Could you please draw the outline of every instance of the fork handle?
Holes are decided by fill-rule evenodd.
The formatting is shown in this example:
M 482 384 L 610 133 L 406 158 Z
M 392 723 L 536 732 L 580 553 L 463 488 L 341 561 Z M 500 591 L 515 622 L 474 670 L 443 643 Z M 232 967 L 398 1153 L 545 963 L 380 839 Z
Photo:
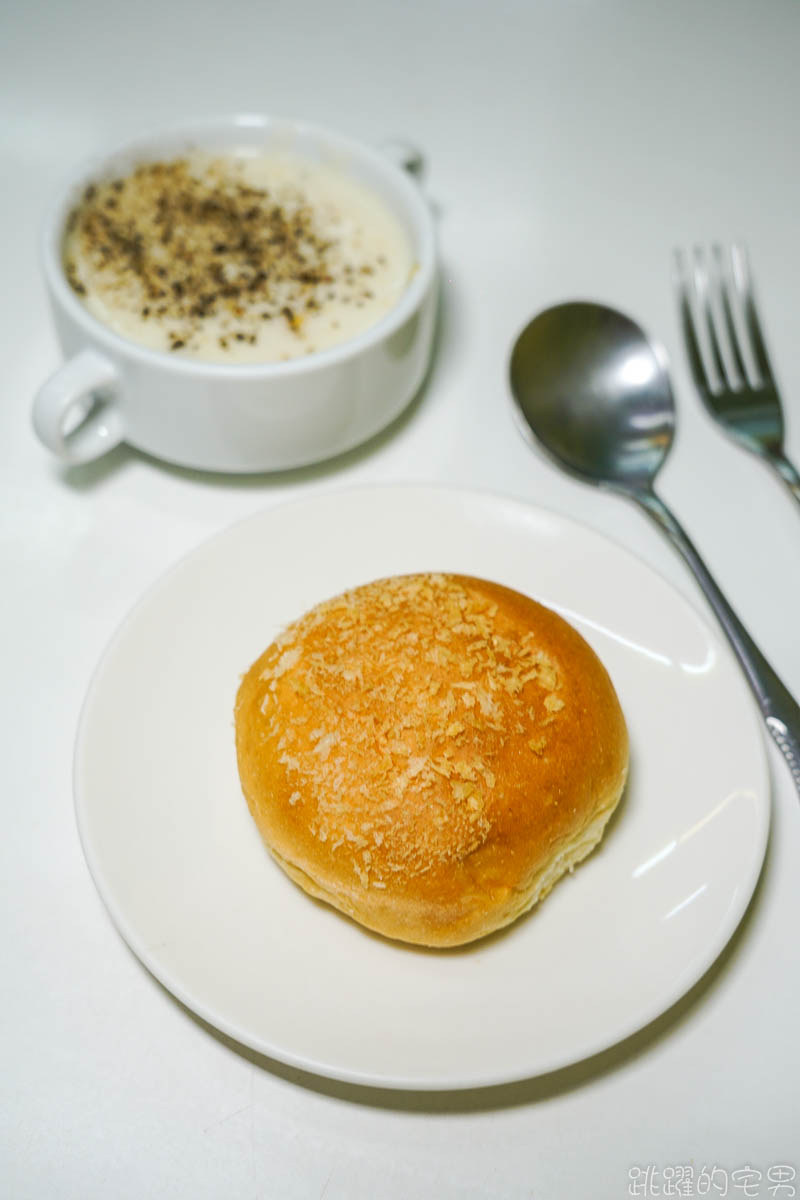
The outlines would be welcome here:
M 639 504 L 663 531 L 690 567 L 720 623 L 754 693 L 768 729 L 785 757 L 797 789 L 800 794 L 800 706 L 767 661 L 729 604 L 694 545 L 673 514 L 653 491 L 636 489 L 626 493 Z
M 771 462 L 799 504 L 800 502 L 800 474 L 791 462 L 782 453 L 774 453 L 769 456 Z

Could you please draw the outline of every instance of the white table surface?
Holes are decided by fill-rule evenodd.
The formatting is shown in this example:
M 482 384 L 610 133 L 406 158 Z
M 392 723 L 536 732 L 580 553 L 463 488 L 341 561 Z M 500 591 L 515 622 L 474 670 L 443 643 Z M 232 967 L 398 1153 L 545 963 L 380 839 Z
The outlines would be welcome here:
M 697 587 L 666 543 L 633 507 L 562 477 L 525 444 L 510 418 L 506 374 L 510 340 L 531 313 L 562 298 L 596 298 L 627 310 L 663 343 L 671 360 L 679 414 L 678 436 L 660 484 L 760 645 L 795 693 L 800 693 L 800 511 L 767 470 L 723 437 L 703 413 L 690 384 L 669 283 L 669 253 L 674 244 L 741 236 L 749 245 L 764 321 L 786 404 L 789 455 L 800 461 L 800 356 L 797 352 L 800 74 L 800 7 L 791 0 L 634 2 L 589 0 L 412 0 L 406 5 L 360 0 L 290 5 L 141 0 L 125 6 L 80 0 L 59 6 L 32 0 L 0 15 L 0 200 L 3 276 L 0 304 L 4 398 L 0 418 L 3 649 L 2 1028 L 0 1195 L 14 1197 L 320 1198 L 613 1198 L 634 1193 L 631 1167 L 644 1167 L 639 1194 L 663 1195 L 670 1167 L 690 1166 L 708 1193 L 768 1196 L 770 1167 L 800 1164 L 797 1116 L 800 870 L 800 805 L 781 757 L 770 743 L 774 825 L 764 871 L 752 905 L 725 953 L 688 996 L 641 1033 L 589 1061 L 539 1079 L 477 1092 L 422 1094 L 367 1090 L 303 1075 L 243 1050 L 199 1023 L 151 978 L 116 933 L 93 885 L 75 832 L 70 765 L 78 713 L 93 667 L 124 613 L 179 556 L 242 516 L 302 494 L 373 481 L 441 482 L 497 491 L 570 514 L 630 548 L 704 609 Z M 235 479 L 170 468 L 124 447 L 90 468 L 64 469 L 35 441 L 30 422 L 31 395 L 60 360 L 36 260 L 39 222 L 53 190 L 75 161 L 161 123 L 235 109 L 300 115 L 369 141 L 400 135 L 422 146 L 428 159 L 427 190 L 439 209 L 445 300 L 436 366 L 425 393 L 389 432 L 332 464 L 282 475 Z M 744 1165 L 763 1173 L 744 1190 Z

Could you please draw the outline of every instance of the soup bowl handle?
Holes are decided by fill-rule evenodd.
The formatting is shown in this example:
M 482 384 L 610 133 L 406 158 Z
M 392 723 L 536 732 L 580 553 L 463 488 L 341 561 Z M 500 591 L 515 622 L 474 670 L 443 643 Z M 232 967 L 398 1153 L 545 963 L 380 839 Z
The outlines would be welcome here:
M 33 423 L 36 433 L 43 444 L 67 464 L 81 464 L 99 458 L 124 439 L 125 429 L 118 403 L 120 383 L 116 368 L 108 359 L 93 349 L 86 348 L 70 359 L 47 379 L 36 395 L 33 408 Z

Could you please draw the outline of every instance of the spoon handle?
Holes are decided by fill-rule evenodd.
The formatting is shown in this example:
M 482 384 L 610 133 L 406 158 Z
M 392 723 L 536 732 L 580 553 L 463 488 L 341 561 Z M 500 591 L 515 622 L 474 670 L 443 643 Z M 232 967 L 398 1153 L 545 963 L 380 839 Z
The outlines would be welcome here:
M 694 545 L 673 514 L 654 492 L 637 490 L 627 493 L 641 506 L 662 530 L 690 567 L 723 628 L 751 686 L 770 732 L 787 760 L 796 788 L 800 794 L 800 707 L 760 651 L 724 596 Z

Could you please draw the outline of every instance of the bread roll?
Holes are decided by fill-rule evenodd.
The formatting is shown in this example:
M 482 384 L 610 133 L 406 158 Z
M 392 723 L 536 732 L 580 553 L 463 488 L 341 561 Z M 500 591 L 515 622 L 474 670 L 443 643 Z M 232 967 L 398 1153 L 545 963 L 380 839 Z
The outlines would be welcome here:
M 628 739 L 622 711 L 606 670 L 583 638 L 563 618 L 529 598 L 495 583 L 460 575 L 420 574 L 381 579 L 323 602 L 288 627 L 253 664 L 240 683 L 235 712 L 237 758 L 244 795 L 265 843 L 285 872 L 306 891 L 376 932 L 405 942 L 441 947 L 469 942 L 510 923 L 544 897 L 560 877 L 593 850 L 622 794 L 628 765 Z

